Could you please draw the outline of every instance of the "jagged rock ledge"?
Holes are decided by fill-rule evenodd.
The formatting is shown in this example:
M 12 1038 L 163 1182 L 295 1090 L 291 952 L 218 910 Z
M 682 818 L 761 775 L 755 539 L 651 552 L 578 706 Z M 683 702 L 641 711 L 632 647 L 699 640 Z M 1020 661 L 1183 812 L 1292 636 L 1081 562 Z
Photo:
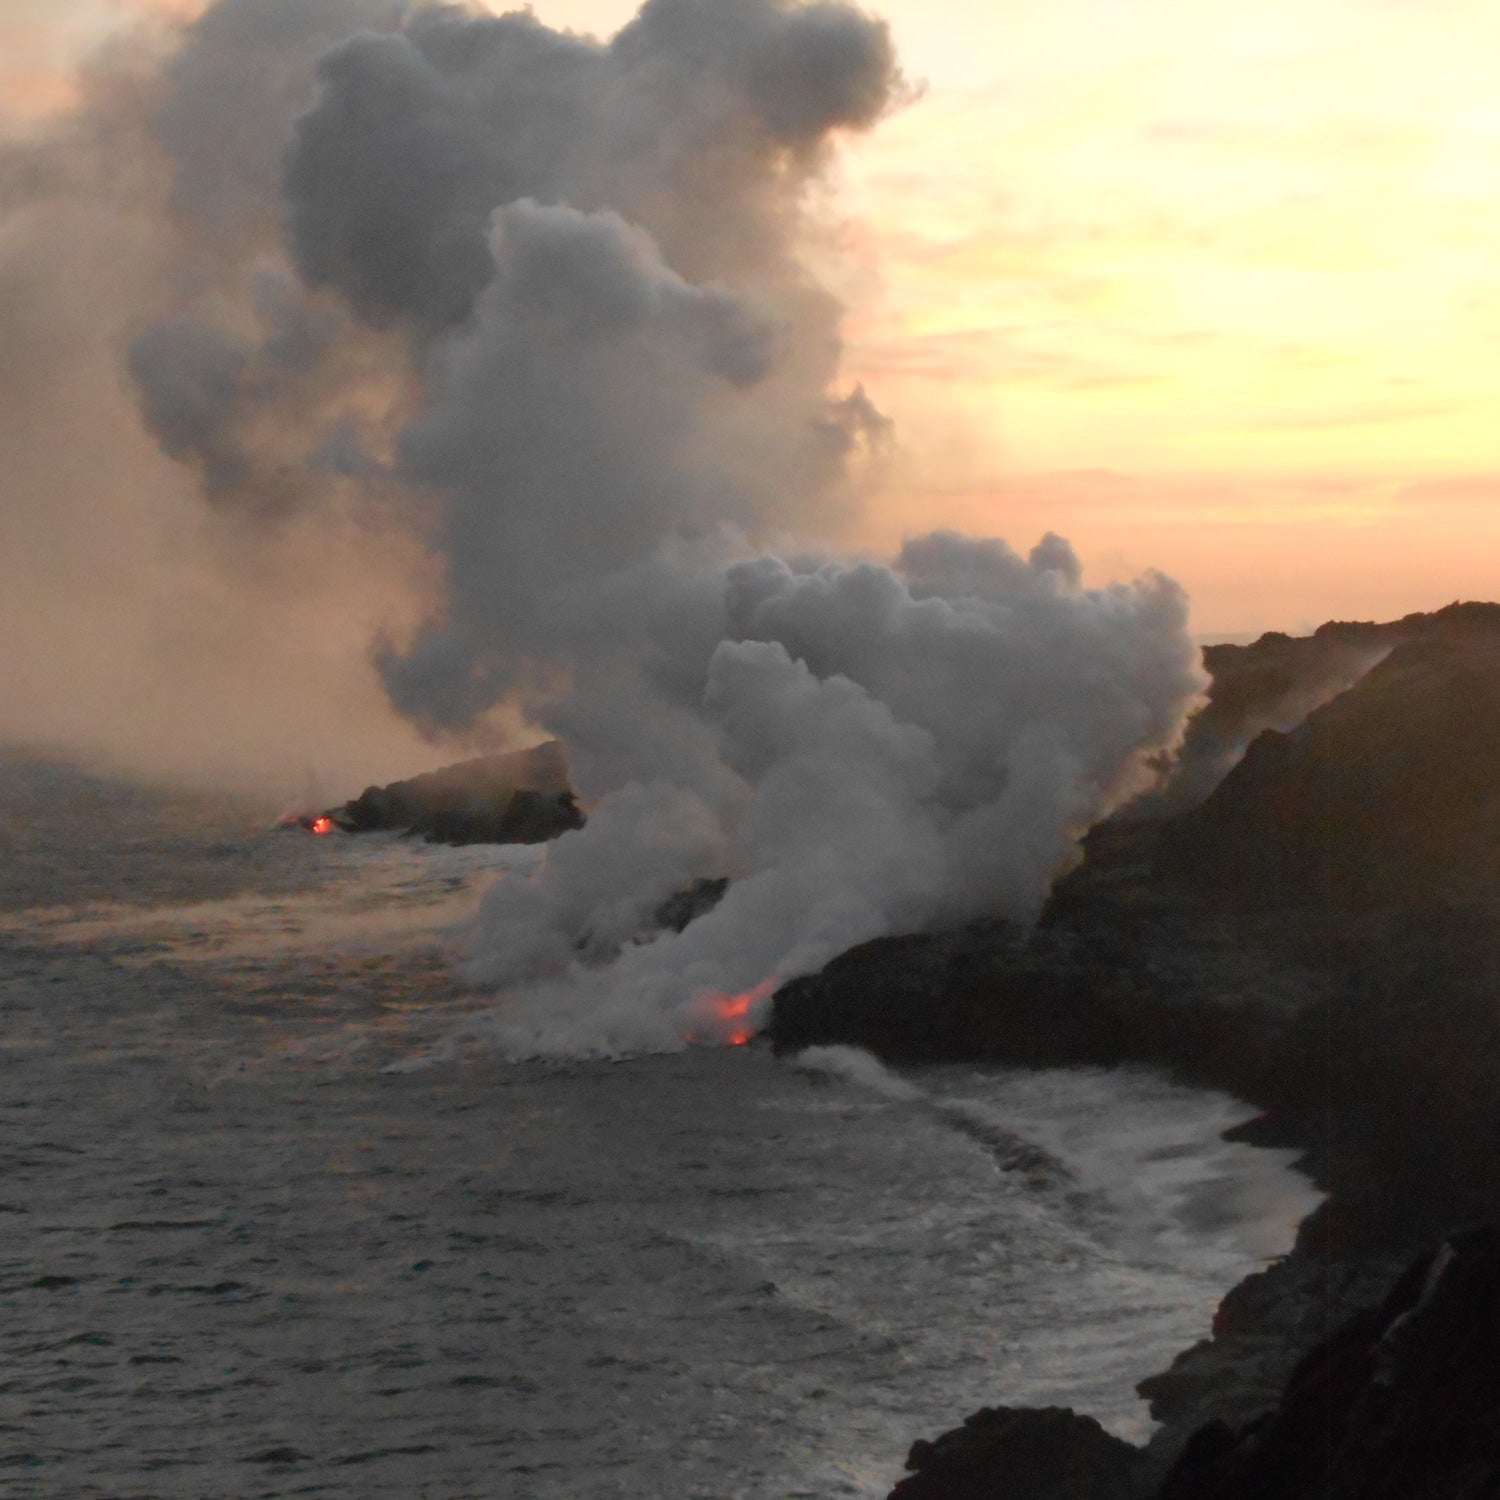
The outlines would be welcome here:
M 1274 1408 L 1242 1427 L 1215 1421 L 1196 1431 L 1159 1490 L 1159 1500 L 1440 1500 L 1456 1500 L 1500 1493 L 1500 1231 L 1492 1226 L 1450 1234 L 1433 1250 L 1415 1260 L 1380 1303 L 1349 1318 L 1298 1362 Z

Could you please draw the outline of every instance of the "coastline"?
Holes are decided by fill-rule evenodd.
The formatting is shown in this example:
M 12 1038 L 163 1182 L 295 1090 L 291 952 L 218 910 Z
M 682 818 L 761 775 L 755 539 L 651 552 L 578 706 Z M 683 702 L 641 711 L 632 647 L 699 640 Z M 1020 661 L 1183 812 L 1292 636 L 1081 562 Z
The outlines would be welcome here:
M 1451 903 L 1354 913 L 1320 904 L 1237 907 L 1165 877 L 1157 867 L 1162 824 L 1102 828 L 1033 931 L 983 923 L 946 935 L 879 939 L 777 994 L 771 1027 L 773 1046 L 784 1052 L 839 1041 L 864 1047 L 891 1064 L 965 1059 L 1013 1067 L 1152 1066 L 1180 1083 L 1232 1093 L 1263 1112 L 1228 1134 L 1235 1139 L 1299 1152 L 1297 1164 L 1328 1196 L 1302 1223 L 1292 1251 L 1226 1291 L 1213 1328 L 1139 1388 L 1161 1425 L 1123 1488 L 1098 1493 L 1158 1494 L 1195 1433 L 1245 1430 L 1273 1411 L 1300 1363 L 1365 1310 L 1380 1306 L 1406 1268 L 1456 1227 L 1483 1218 L 1493 1185 L 1485 1144 L 1490 1115 L 1477 1086 L 1453 1090 L 1468 1058 L 1470 1073 L 1484 1076 L 1484 1033 L 1474 1012 L 1494 990 L 1497 946 L 1489 936 L 1486 907 Z M 948 1450 L 919 1440 L 912 1457 L 926 1464 L 969 1443 L 982 1468 L 995 1421 L 981 1411 L 948 1436 Z M 939 1500 L 968 1493 L 947 1479 L 921 1486 L 925 1468 L 903 1483 L 900 1500 Z M 1093 1449 L 1081 1417 L 1059 1443 Z M 1036 1489 L 1050 1500 L 1074 1491 Z

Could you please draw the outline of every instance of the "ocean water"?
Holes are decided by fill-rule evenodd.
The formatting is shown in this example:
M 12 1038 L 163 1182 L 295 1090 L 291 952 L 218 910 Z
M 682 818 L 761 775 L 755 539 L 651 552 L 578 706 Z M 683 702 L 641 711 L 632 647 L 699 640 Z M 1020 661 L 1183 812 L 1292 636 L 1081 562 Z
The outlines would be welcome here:
M 477 892 L 519 855 L 275 831 L 272 807 L 125 785 L 15 756 L 0 762 L 0 1485 L 5 1496 L 669 1497 L 708 1500 L 885 1495 L 910 1445 L 986 1403 L 1073 1404 L 1130 1438 L 1150 1430 L 1133 1384 L 1205 1333 L 1216 1299 L 1246 1272 L 1284 1250 L 1315 1196 L 1282 1155 L 1224 1143 L 1218 1134 L 1249 1109 L 1142 1073 L 998 1073 L 947 1067 L 898 1075 L 845 1048 L 780 1063 L 757 1045 L 612 1061 L 508 1062 L 476 1039 L 488 997 L 466 993 L 453 975 Z

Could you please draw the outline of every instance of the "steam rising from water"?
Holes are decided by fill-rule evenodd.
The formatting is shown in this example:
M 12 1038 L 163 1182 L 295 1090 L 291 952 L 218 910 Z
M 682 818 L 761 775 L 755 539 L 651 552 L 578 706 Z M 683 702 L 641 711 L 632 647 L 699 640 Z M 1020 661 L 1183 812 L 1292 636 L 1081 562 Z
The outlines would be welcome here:
M 518 726 L 563 737 L 590 823 L 555 843 L 534 873 L 503 878 L 484 901 L 472 976 L 508 992 L 496 1022 L 508 1047 L 539 1051 L 673 1046 L 862 938 L 992 912 L 1029 917 L 1088 825 L 1139 786 L 1144 759 L 1172 742 L 1201 679 L 1180 589 L 1160 576 L 1093 593 L 1066 542 L 1050 535 L 1025 559 L 1002 543 L 939 532 L 911 541 L 890 565 L 841 555 L 865 474 L 893 437 L 869 395 L 838 384 L 840 307 L 801 261 L 808 198 L 840 133 L 870 128 L 905 92 L 884 24 L 837 0 L 653 0 L 607 44 L 551 30 L 532 17 L 381 0 L 220 0 L 184 30 L 136 40 L 100 64 L 79 114 L 8 154 L 2 186 L 16 226 L 0 250 L 5 283 L 37 293 L 32 344 L 47 347 L 74 290 L 42 249 L 101 277 L 89 236 L 131 204 L 124 244 L 111 251 L 114 356 L 131 378 L 138 423 L 94 393 L 131 452 L 126 478 L 106 496 L 104 534 L 130 534 L 145 577 L 200 580 L 193 596 L 124 586 L 145 653 L 167 623 L 184 644 L 152 722 L 175 745 L 248 678 L 250 721 L 282 692 L 317 726 L 348 722 L 356 741 L 405 744 L 410 724 L 444 740 Z M 659 902 L 695 877 L 733 876 L 724 902 L 681 932 L 641 939 Z M 28 448 L 21 539 L 48 536 L 54 495 L 37 452 L 58 441 L 56 421 Z M 63 611 L 52 661 L 91 664 L 90 637 Z M 54 733 L 72 723 L 31 671 L 29 716 Z M 199 652 L 195 608 L 219 621 L 218 651 Z M 163 490 L 142 427 L 176 468 Z
M 1137 787 L 1142 750 L 1169 741 L 1196 680 L 1180 591 L 1159 577 L 1099 594 L 1080 590 L 1070 553 L 1052 538 L 1024 562 L 1002 546 L 942 534 L 908 545 L 894 568 L 829 563 L 800 570 L 768 557 L 728 571 L 728 632 L 711 653 L 698 707 L 674 764 L 650 781 L 631 780 L 598 801 L 587 827 L 558 839 L 535 875 L 500 881 L 484 900 L 475 978 L 517 990 L 500 1031 L 509 1046 L 528 1051 L 662 1046 L 702 1027 L 716 1000 L 817 968 L 847 947 L 886 932 L 921 928 L 992 912 L 1029 919 L 1090 823 Z M 660 901 L 690 880 L 728 872 L 734 879 L 720 905 L 682 930 L 631 943 Z

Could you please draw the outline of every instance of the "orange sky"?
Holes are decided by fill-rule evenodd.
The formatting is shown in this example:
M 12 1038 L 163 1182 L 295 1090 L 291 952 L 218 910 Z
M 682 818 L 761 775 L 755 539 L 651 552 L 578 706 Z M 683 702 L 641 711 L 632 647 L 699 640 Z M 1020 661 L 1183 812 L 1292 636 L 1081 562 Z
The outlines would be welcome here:
M 1201 631 L 1297 628 L 1333 615 L 1382 616 L 1500 591 L 1500 378 L 1492 351 L 1500 319 L 1500 116 L 1486 62 L 1500 42 L 1500 6 L 1451 0 L 1263 0 L 1253 8 L 1214 0 L 1068 0 L 987 7 L 976 31 L 956 24 L 969 8 L 942 2 L 892 10 L 907 55 L 929 68 L 930 94 L 853 155 L 846 204 L 868 227 L 859 235 L 886 295 L 856 318 L 853 359 L 907 435 L 909 492 L 889 508 L 894 518 L 933 475 L 939 495 L 927 502 L 967 526 L 1012 532 L 1051 524 L 1072 537 L 1098 575 L 1156 564 L 1190 585 Z
M 943 523 L 1005 536 L 1024 547 L 1048 527 L 1072 537 L 1097 582 L 1155 564 L 1188 584 L 1203 633 L 1303 627 L 1331 616 L 1383 617 L 1460 598 L 1500 596 L 1500 360 L 1500 97 L 1493 84 L 1500 6 L 1486 0 L 894 0 L 882 6 L 922 97 L 846 153 L 816 259 L 852 306 L 847 370 L 897 422 L 901 446 L 874 507 L 869 542 Z M 58 98 L 72 57 L 125 10 L 124 0 L 5 0 L 0 99 L 15 114 Z M 536 0 L 543 21 L 606 34 L 632 13 L 630 0 Z
M 196 14 L 202 7 L 198 0 L 0 0 L 0 124 L 31 119 L 50 110 L 66 107 L 72 98 L 77 66 L 90 50 L 122 25 L 142 17 L 176 17 Z

